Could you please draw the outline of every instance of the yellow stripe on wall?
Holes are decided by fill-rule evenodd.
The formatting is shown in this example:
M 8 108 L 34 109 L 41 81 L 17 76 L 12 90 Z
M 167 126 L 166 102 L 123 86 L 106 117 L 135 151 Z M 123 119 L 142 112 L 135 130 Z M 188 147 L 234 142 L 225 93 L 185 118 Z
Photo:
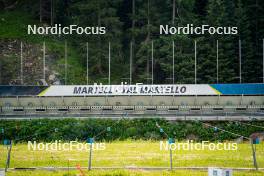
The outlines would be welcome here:
M 222 95 L 222 93 L 210 85 L 209 85 L 215 92 L 217 95 Z
M 50 87 L 47 88 L 37 95 L 40 96 L 45 96 L 45 94 L 48 90 Z

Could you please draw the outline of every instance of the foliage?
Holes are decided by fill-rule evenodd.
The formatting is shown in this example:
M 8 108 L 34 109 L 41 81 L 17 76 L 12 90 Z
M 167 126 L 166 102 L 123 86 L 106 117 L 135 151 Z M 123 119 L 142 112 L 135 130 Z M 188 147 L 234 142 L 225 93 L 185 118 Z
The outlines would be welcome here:
M 172 41 L 175 40 L 175 83 L 194 83 L 194 40 L 197 40 L 197 83 L 216 83 L 216 41 L 219 41 L 219 83 L 229 83 L 239 82 L 239 57 L 238 40 L 241 39 L 242 51 L 242 82 L 262 82 L 262 40 L 264 36 L 264 2 L 259 0 L 250 1 L 210 0 L 165 0 L 146 1 L 138 0 L 125 1 L 97 0 L 86 1 L 82 0 L 53 0 L 43 1 L 40 6 L 39 1 L 32 1 L 4 1 L 0 4 L 1 20 L 0 37 L 5 38 L 20 39 L 40 43 L 45 39 L 61 47 L 58 61 L 62 66 L 63 58 L 63 40 L 67 39 L 72 54 L 69 58 L 70 70 L 68 84 L 84 84 L 86 73 L 86 42 L 89 42 L 89 61 L 90 83 L 97 82 L 107 83 L 108 65 L 108 42 L 111 42 L 112 53 L 111 58 L 111 73 L 112 83 L 119 83 L 129 76 L 130 41 L 134 42 L 133 52 L 133 76 L 134 82 L 150 83 L 151 65 L 151 42 L 154 41 L 154 83 L 172 83 Z M 106 35 L 64 36 L 31 36 L 25 35 L 25 28 L 27 24 L 49 25 L 52 17 L 55 23 L 64 25 L 75 24 L 82 26 L 105 26 L 107 30 Z M 184 26 L 188 24 L 200 25 L 207 24 L 214 26 L 237 26 L 239 35 L 159 35 L 159 24 L 168 24 L 174 26 Z M 64 73 L 61 68 L 56 68 L 62 80 Z M 50 4 L 54 4 L 54 13 L 51 17 Z M 43 20 L 39 22 L 40 8 L 43 12 Z M 135 5 L 135 14 L 131 13 L 133 1 Z M 173 2 L 175 2 L 175 15 L 172 14 Z M 48 45 L 48 49 L 53 49 L 53 45 Z
M 194 135 L 198 141 L 206 140 L 215 141 L 221 141 L 239 138 L 229 133 L 222 132 L 221 130 L 216 131 L 212 128 L 201 122 L 181 121 L 172 122 L 161 119 L 124 119 L 120 120 L 100 119 L 68 119 L 40 119 L 15 121 L 9 120 L 1 120 L 0 129 L 4 128 L 4 134 L 0 135 L 2 140 L 5 138 L 12 139 L 18 142 L 26 141 L 30 139 L 41 141 L 53 141 L 59 139 L 67 141 L 76 139 L 81 140 L 86 140 L 87 138 L 96 136 L 96 140 L 105 140 L 109 141 L 116 140 L 137 139 L 142 139 L 147 140 L 151 139 L 155 140 L 166 139 L 166 136 L 160 132 L 156 125 L 157 122 L 171 138 L 172 137 L 178 140 L 182 140 L 187 139 L 189 135 Z M 249 126 L 238 122 L 212 122 L 210 124 L 246 137 L 250 136 L 252 133 L 261 131 L 261 128 Z M 262 122 L 252 122 L 252 124 L 260 125 L 263 124 Z M 106 129 L 110 126 L 110 131 Z

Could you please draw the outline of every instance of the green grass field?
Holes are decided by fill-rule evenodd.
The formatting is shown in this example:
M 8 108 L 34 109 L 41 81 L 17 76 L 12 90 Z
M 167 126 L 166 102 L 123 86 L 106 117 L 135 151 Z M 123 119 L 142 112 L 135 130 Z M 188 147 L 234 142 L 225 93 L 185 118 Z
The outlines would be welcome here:
M 97 150 L 93 151 L 93 155 L 92 166 L 97 167 L 165 167 L 169 167 L 169 151 L 164 150 L 160 150 L 160 141 L 116 141 L 105 144 L 105 150 Z M 251 147 L 248 143 L 238 144 L 238 150 L 234 151 L 211 151 L 207 150 L 195 151 L 191 151 L 177 150 L 173 151 L 173 166 L 178 167 L 221 167 L 244 168 L 253 168 Z M 17 144 L 13 146 L 10 168 L 27 167 L 35 167 L 39 166 L 52 167 L 68 167 L 66 166 L 74 167 L 78 164 L 83 167 L 86 167 L 88 162 L 88 151 L 79 151 L 75 150 L 71 151 L 29 151 L 27 144 Z M 87 173 L 87 175 L 206 175 L 207 171 L 187 171 L 183 170 L 171 172 L 169 171 L 154 171 L 136 170 L 97 170 Z M 10 171 L 7 175 L 67 175 L 68 171 Z M 257 145 L 257 158 L 259 167 L 264 168 L 264 144 Z M 0 157 L 0 167 L 3 169 L 7 152 L 5 147 L 1 144 Z M 245 171 L 241 172 L 235 171 L 235 175 L 264 175 L 264 172 L 257 172 L 253 171 L 249 172 Z M 78 171 L 70 171 L 71 174 L 78 173 Z
M 203 171 L 188 171 L 184 170 L 172 171 L 154 171 L 130 170 L 113 170 L 109 171 L 101 170 L 97 170 L 95 171 L 84 171 L 85 176 L 86 175 L 97 176 L 131 176 L 129 175 L 136 176 L 207 176 L 207 172 Z M 79 172 L 75 171 L 70 171 L 69 173 L 66 171 L 16 171 L 14 172 L 12 171 L 7 173 L 8 176 L 27 176 L 25 175 L 42 176 L 50 175 L 57 176 L 74 176 L 79 174 Z M 263 176 L 263 172 L 249 171 L 245 171 L 241 172 L 234 172 L 234 176 Z

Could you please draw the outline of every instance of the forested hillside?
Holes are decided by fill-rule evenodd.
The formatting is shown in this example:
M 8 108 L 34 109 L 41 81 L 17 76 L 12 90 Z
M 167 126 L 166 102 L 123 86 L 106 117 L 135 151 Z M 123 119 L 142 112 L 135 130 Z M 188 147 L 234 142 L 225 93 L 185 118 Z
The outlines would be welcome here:
M 26 1 L 20 0 L 1 0 L 0 5 L 0 38 L 2 47 L 8 40 L 17 40 L 40 46 L 46 40 L 51 62 L 57 66 L 50 66 L 50 75 L 56 73 L 63 84 L 64 73 L 62 68 L 64 53 L 64 43 L 66 39 L 69 46 L 69 76 L 67 84 L 86 84 L 86 42 L 89 42 L 89 69 L 90 83 L 97 82 L 107 83 L 108 69 L 108 42 L 111 41 L 111 78 L 112 82 L 117 84 L 129 77 L 129 66 L 131 53 L 133 61 L 133 82 L 151 83 L 151 45 L 153 41 L 154 53 L 154 83 L 158 84 L 167 83 L 172 83 L 172 41 L 175 41 L 175 83 L 194 83 L 194 40 L 197 40 L 197 83 L 216 83 L 216 43 L 218 39 L 219 73 L 219 83 L 239 83 L 239 40 L 241 40 L 242 72 L 242 82 L 248 83 L 255 82 L 262 82 L 262 69 L 264 26 L 264 1 L 260 0 L 135 0 L 30 0 Z M 106 35 L 91 35 L 27 36 L 27 24 L 35 24 L 45 26 L 59 24 L 66 26 L 73 24 L 80 26 L 105 26 L 107 30 Z M 183 26 L 189 24 L 199 25 L 206 24 L 213 26 L 238 26 L 238 35 L 211 35 L 207 34 L 201 35 L 159 35 L 159 27 L 160 25 Z M 10 65 L 10 58 L 17 53 L 9 53 L 1 47 L 0 54 L 1 58 L 1 75 L 11 71 L 6 65 Z M 3 84 L 10 84 L 9 77 L 5 74 Z

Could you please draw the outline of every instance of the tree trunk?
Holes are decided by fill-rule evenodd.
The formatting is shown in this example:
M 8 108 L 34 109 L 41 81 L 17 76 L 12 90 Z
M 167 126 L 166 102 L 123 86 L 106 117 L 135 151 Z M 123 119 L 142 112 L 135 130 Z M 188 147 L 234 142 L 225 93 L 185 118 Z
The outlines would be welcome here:
M 54 22 L 54 0 L 51 0 L 50 3 L 50 25 L 53 26 Z
M 98 35 L 99 39 L 99 45 L 98 43 L 99 47 L 99 56 L 98 61 L 97 68 L 100 74 L 101 74 L 103 73 L 102 68 L 102 63 L 101 58 L 102 60 L 102 56 L 101 52 L 102 54 L 101 49 L 101 37 L 102 36 Z M 100 28 L 101 24 L 101 15 L 100 6 L 100 2 L 98 2 L 98 25 Z
M 40 23 L 42 23 L 42 0 L 40 0 L 39 3 L 39 12 L 40 16 L 39 17 Z
M 147 13 L 148 11 L 147 24 L 147 32 L 148 30 L 147 35 L 147 41 L 146 39 L 147 43 L 150 39 L 150 0 L 148 0 L 148 6 Z
M 135 24 L 135 18 L 134 20 L 135 16 L 135 0 L 132 0 L 132 41 L 134 45 L 135 38 L 134 34 Z
M 175 16 L 175 0 L 173 0 L 173 4 L 172 17 L 172 23 L 174 26 Z

